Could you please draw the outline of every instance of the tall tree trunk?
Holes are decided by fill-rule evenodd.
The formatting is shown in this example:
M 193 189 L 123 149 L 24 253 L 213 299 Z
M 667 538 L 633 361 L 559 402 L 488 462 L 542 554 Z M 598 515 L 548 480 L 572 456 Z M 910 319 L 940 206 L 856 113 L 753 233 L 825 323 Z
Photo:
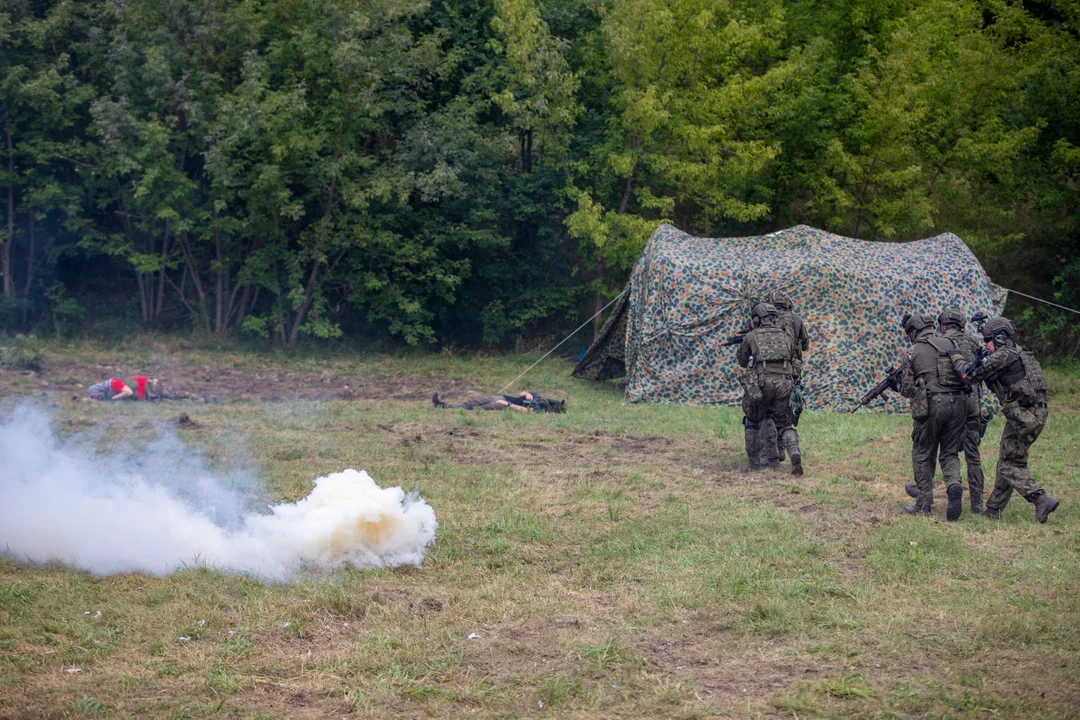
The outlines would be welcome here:
M 116 183 L 120 205 L 120 214 L 123 222 L 123 226 L 131 249 L 135 250 L 138 246 L 138 236 L 131 223 L 130 215 L 126 205 L 125 197 L 122 186 L 117 178 Z M 142 271 L 136 269 L 135 272 L 139 293 L 142 319 L 144 324 L 150 321 L 152 312 L 152 299 L 148 292 L 152 292 Z M 145 240 L 142 245 L 146 246 Z
M 26 276 L 22 294 L 23 304 L 21 312 L 21 325 L 25 328 L 28 324 L 30 308 L 29 297 L 33 284 L 35 274 L 36 262 L 36 243 L 34 210 L 32 206 L 28 213 L 28 243 L 27 266 Z
M 36 263 L 36 241 L 34 217 L 34 209 L 32 206 L 28 212 L 28 240 L 27 271 L 22 295 L 24 300 L 28 300 L 34 279 Z
M 307 312 L 311 306 L 316 282 L 321 263 L 317 260 L 314 261 L 305 292 L 305 299 L 301 306 L 297 311 L 287 341 L 290 346 L 295 344 L 298 338 L 299 331 Z
M 12 299 L 15 295 L 15 288 L 12 275 L 11 252 L 14 241 L 14 197 L 15 193 L 14 182 L 15 175 L 13 141 L 10 128 L 8 128 L 6 134 L 6 143 L 8 155 L 8 174 L 9 178 L 8 189 L 8 227 L 7 238 L 0 253 L 0 271 L 3 275 L 3 291 L 6 296 Z
M 223 331 L 224 311 L 225 277 L 226 270 L 224 264 L 221 235 L 219 228 L 215 228 L 214 233 L 217 263 L 215 296 L 215 334 L 221 334 Z M 214 215 L 216 221 L 216 209 Z
M 188 233 L 185 231 L 179 234 L 179 239 L 184 254 L 185 262 L 185 269 L 186 273 L 190 273 L 196 292 L 198 298 L 199 310 L 208 335 L 212 333 L 212 328 L 210 316 L 206 304 L 206 292 L 202 285 L 190 248 Z
M 161 267 L 159 271 L 157 297 L 154 309 L 153 316 L 155 320 L 159 319 L 162 311 L 165 293 L 167 267 L 166 266 L 170 244 L 171 234 L 171 225 L 167 222 L 162 244 L 161 259 Z

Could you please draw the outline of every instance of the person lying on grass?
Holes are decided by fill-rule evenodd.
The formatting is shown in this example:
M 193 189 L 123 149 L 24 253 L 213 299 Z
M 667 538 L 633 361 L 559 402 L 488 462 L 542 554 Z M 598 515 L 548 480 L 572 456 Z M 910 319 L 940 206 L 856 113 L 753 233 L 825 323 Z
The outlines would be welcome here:
M 126 400 L 157 401 L 165 399 L 186 399 L 190 397 L 189 393 L 175 391 L 171 389 L 167 392 L 164 383 L 157 378 L 144 376 L 136 376 L 130 384 L 119 378 L 112 378 L 88 387 L 88 400 Z
M 541 397 L 538 393 L 523 391 L 518 396 L 496 395 L 472 397 L 461 403 L 449 404 L 440 400 L 436 391 L 432 396 L 432 404 L 438 408 L 458 408 L 488 410 L 504 410 L 508 408 L 515 411 L 524 412 L 550 412 L 565 413 L 565 400 L 551 400 Z

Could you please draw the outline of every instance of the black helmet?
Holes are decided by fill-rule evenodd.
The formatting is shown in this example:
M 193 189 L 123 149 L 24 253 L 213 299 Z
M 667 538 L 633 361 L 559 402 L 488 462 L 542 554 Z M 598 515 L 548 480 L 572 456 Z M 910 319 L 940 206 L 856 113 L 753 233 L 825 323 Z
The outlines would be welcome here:
M 997 343 L 1010 339 L 1015 332 L 1015 325 L 1010 319 L 1003 317 L 995 317 L 984 324 L 982 328 L 982 335 L 985 341 L 993 340 Z
M 905 315 L 902 321 L 903 328 L 906 333 L 917 332 L 929 327 L 933 327 L 934 323 L 934 318 L 928 314 L 922 313 L 911 315 Z
M 939 325 L 945 325 L 950 324 L 962 329 L 965 324 L 965 317 L 961 310 L 954 307 L 944 308 L 939 315 L 937 321 Z

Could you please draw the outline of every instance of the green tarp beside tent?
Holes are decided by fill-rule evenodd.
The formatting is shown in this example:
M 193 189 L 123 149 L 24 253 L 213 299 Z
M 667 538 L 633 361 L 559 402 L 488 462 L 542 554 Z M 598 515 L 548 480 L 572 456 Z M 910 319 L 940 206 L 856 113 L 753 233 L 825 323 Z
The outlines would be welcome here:
M 734 347 L 722 347 L 724 341 L 746 326 L 753 303 L 771 289 L 787 291 L 810 330 L 811 346 L 805 360 L 803 384 L 810 409 L 849 410 L 898 358 L 908 343 L 899 325 L 904 311 L 937 314 L 945 307 L 957 306 L 968 316 L 980 310 L 992 316 L 1002 313 L 1007 291 L 993 283 L 962 240 L 950 233 L 908 243 L 871 242 L 848 238 L 803 226 L 761 236 L 734 238 L 697 238 L 664 224 L 654 232 L 601 333 L 572 373 L 576 377 L 598 380 L 627 375 L 626 395 L 633 402 L 737 405 L 741 398 Z M 893 412 L 907 409 L 895 396 L 874 406 Z

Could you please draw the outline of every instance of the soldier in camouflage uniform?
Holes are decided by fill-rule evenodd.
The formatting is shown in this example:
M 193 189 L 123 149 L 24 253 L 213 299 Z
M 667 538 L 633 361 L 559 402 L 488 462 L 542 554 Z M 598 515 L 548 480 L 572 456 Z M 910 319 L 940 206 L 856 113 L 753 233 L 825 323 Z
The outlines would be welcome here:
M 962 441 L 967 413 L 966 384 L 951 362 L 950 352 L 956 348 L 953 342 L 934 333 L 934 317 L 924 314 L 905 317 L 903 328 L 911 343 L 901 358 L 900 393 L 911 399 L 913 423 L 912 442 L 912 463 L 917 494 L 915 504 L 903 507 L 909 514 L 929 514 L 933 501 L 933 481 L 936 465 L 940 463 L 946 486 L 948 501 L 946 520 L 958 520 L 962 511 L 962 489 L 958 453 Z
M 774 290 L 767 293 L 762 302 L 769 303 L 777 307 L 777 325 L 787 331 L 795 341 L 796 353 L 793 362 L 793 377 L 796 383 L 801 379 L 803 360 L 803 355 L 809 348 L 809 338 L 803 319 L 794 311 L 791 298 L 782 291 Z M 770 467 L 777 467 L 785 458 L 784 446 L 779 436 L 773 415 L 769 412 L 761 425 L 764 462 Z
M 982 435 L 980 417 L 980 400 L 982 392 L 982 383 L 968 384 L 966 401 L 967 405 L 967 413 L 965 427 L 961 443 L 967 469 L 970 507 L 973 514 L 981 514 L 983 510 L 984 475 L 981 463 L 980 445 Z M 966 322 L 964 314 L 957 308 L 945 308 L 938 317 L 938 326 L 940 335 L 956 344 L 966 361 L 971 361 L 982 344 L 979 340 L 964 331 Z M 906 487 L 907 493 L 912 497 L 917 497 L 917 486 L 910 482 Z
M 1043 524 L 1060 503 L 1031 478 L 1028 468 L 1028 451 L 1045 426 L 1048 415 L 1046 396 L 1047 384 L 1043 373 L 1033 353 L 1013 343 L 1015 324 L 1005 317 L 990 319 L 982 328 L 982 336 L 989 354 L 980 361 L 967 362 L 959 348 L 954 348 L 950 357 L 956 370 L 970 381 L 983 381 L 997 397 L 1002 406 L 1006 421 L 1002 436 L 993 492 L 987 500 L 985 514 L 989 518 L 998 520 L 1014 489 L 1035 506 L 1035 519 Z
M 738 351 L 738 364 L 749 371 L 744 387 L 745 391 L 743 403 L 745 434 L 745 444 L 751 470 L 761 469 L 762 439 L 760 429 L 767 412 L 772 413 L 784 446 L 791 458 L 793 475 L 803 475 L 802 459 L 797 432 L 793 426 L 789 402 L 793 384 L 793 361 L 796 355 L 796 345 L 791 336 L 776 324 L 777 310 L 772 304 L 760 303 L 754 308 L 752 323 L 755 327 L 746 336 Z

